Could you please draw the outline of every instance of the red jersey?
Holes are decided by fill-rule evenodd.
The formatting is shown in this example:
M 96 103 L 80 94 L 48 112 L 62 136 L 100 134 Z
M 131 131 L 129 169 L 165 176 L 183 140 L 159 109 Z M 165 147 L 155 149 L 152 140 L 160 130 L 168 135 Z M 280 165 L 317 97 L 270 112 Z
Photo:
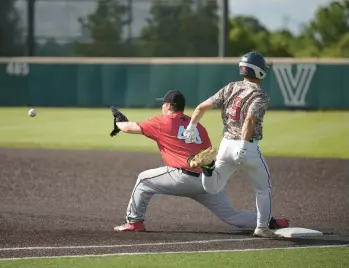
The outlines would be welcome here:
M 194 169 L 190 167 L 187 161 L 189 157 L 198 153 L 202 150 L 206 149 L 211 146 L 211 141 L 205 128 L 198 122 L 196 129 L 197 139 L 195 143 L 186 143 L 183 134 L 187 126 L 190 122 L 191 118 L 183 113 L 176 112 L 168 115 L 161 115 L 153 117 L 148 120 L 136 123 L 141 127 L 142 134 L 155 141 L 156 141 L 164 162 L 166 166 L 169 166 L 175 168 L 181 168 L 200 173 L 202 171 L 198 168 Z

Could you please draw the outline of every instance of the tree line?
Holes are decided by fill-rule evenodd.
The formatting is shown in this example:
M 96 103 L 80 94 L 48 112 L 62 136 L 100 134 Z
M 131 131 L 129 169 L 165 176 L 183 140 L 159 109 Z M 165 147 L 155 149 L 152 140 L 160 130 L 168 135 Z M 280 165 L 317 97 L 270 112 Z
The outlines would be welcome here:
M 128 27 L 132 21 L 128 7 L 124 6 L 113 0 L 99 0 L 95 12 L 79 20 L 82 30 L 89 38 L 89 42 L 73 42 L 63 45 L 56 43 L 54 39 L 50 40 L 44 45 L 37 46 L 37 54 L 47 56 L 125 57 L 214 57 L 218 55 L 219 45 L 219 12 L 216 1 L 208 0 L 197 1 L 189 0 L 178 0 L 170 5 L 156 0 L 152 2 L 148 19 L 137 38 L 127 38 Z M 256 18 L 249 16 L 234 16 L 229 19 L 228 57 L 237 57 L 248 51 L 258 51 L 269 57 L 349 57 L 349 0 L 338 0 L 318 8 L 311 20 L 302 27 L 300 34 L 296 35 L 286 29 L 270 31 Z M 23 51 L 23 47 L 18 16 L 13 6 L 15 0 L 0 0 L 0 56 L 7 56 L 18 55 Z

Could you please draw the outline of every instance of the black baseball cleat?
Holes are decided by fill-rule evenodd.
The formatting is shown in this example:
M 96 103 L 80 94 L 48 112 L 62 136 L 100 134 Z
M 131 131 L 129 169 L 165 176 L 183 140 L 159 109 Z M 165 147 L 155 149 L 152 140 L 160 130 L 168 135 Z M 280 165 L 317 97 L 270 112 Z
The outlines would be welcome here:
M 210 164 L 206 166 L 201 167 L 201 169 L 204 175 L 208 177 L 212 176 L 212 174 L 215 168 L 215 161 L 212 161 L 211 164 Z

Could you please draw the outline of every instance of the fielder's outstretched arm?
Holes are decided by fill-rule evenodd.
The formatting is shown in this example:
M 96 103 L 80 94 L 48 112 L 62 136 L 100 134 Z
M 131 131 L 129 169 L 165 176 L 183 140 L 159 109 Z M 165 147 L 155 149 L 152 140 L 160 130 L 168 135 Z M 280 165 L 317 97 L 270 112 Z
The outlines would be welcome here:
M 134 134 L 142 134 L 142 132 L 140 126 L 135 122 L 116 122 L 117 127 L 123 132 L 125 133 Z

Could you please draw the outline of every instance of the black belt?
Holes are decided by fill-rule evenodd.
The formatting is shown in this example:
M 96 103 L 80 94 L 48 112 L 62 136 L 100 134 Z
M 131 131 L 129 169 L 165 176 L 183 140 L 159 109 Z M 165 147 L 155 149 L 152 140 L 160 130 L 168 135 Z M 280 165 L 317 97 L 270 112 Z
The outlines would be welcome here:
M 253 139 L 249 139 L 251 140 L 248 140 L 248 142 L 252 143 L 256 140 Z M 239 139 L 235 139 L 233 140 L 237 140 Z
M 198 177 L 200 176 L 200 174 L 196 172 L 191 171 L 181 168 L 179 168 L 183 173 L 191 176 Z

